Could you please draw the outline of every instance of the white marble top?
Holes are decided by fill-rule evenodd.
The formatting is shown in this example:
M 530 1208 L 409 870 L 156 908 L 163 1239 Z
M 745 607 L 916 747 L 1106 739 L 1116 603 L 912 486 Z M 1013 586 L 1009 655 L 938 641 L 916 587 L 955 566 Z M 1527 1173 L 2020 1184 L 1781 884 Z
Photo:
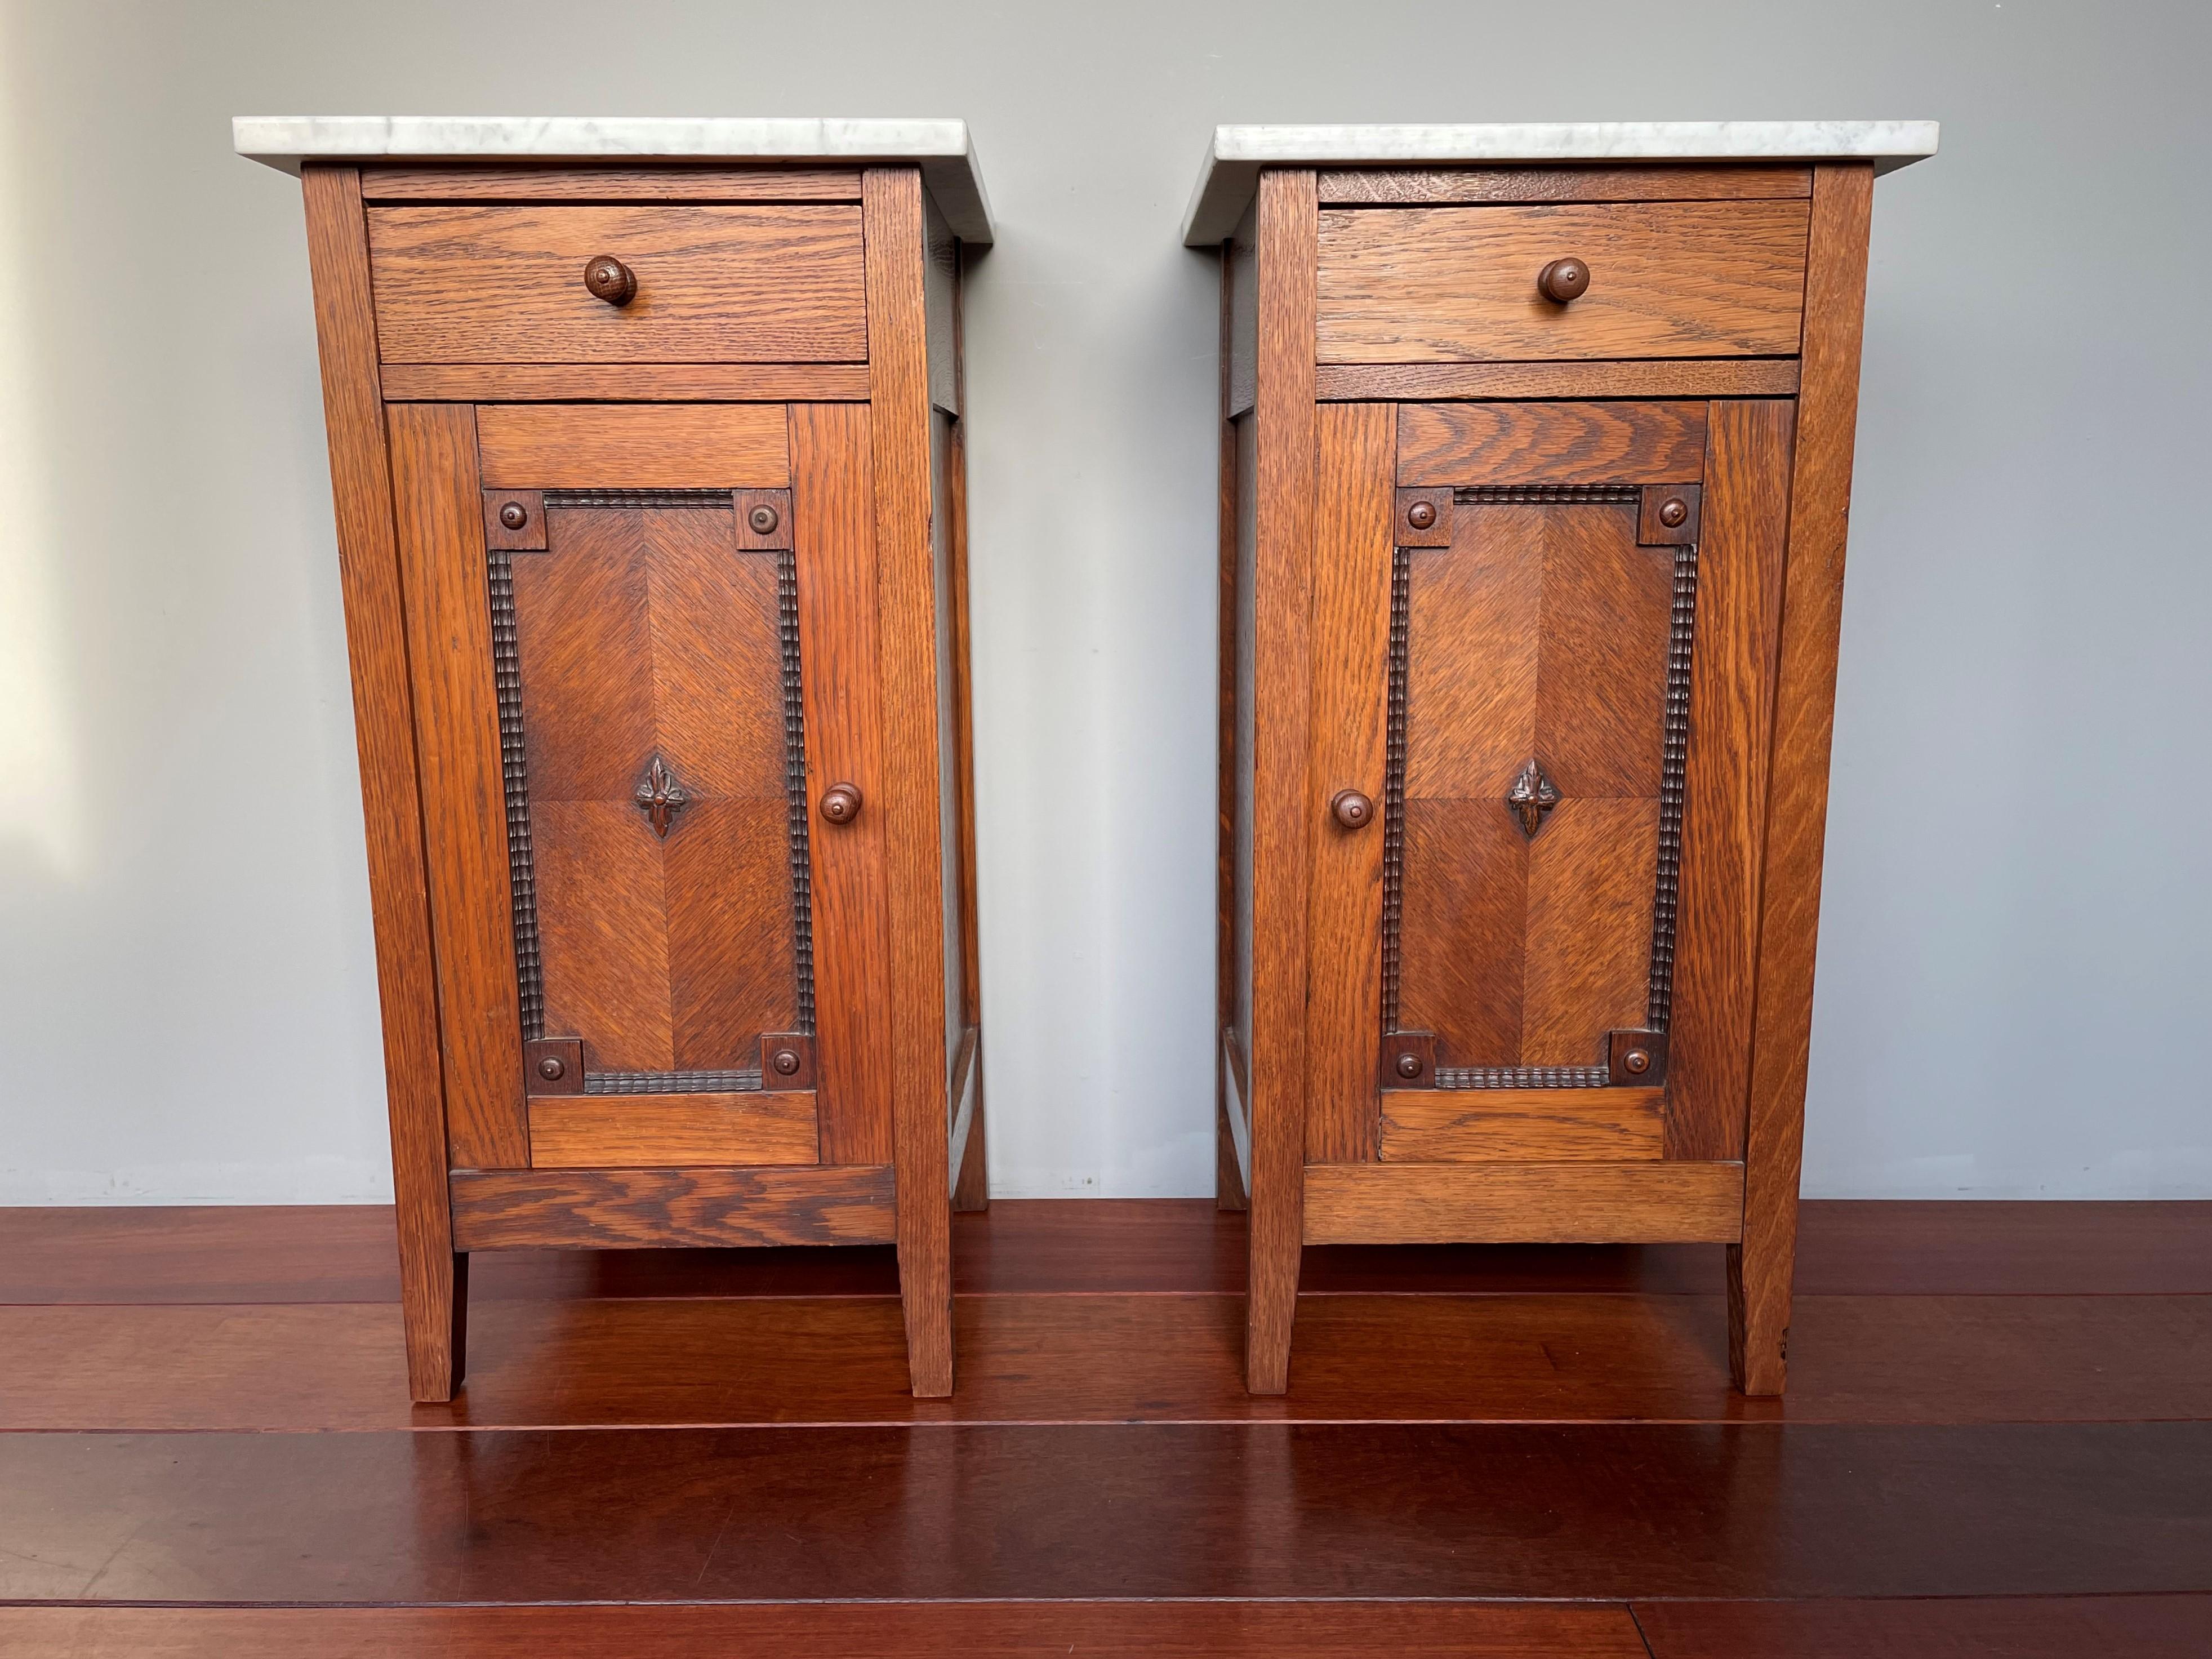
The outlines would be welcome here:
M 851 163 L 870 161 L 918 163 L 927 185 L 954 233 L 966 241 L 988 244 L 994 239 L 991 215 L 972 141 L 964 121 L 955 119 L 861 119 L 680 118 L 325 116 L 321 117 L 237 117 L 233 123 L 234 148 L 240 155 L 295 174 L 303 161 L 712 160 Z
M 1939 125 L 1934 121 L 1803 121 L 1403 125 L 1241 125 L 1216 127 L 1186 216 L 1182 240 L 1191 246 L 1213 246 L 1232 234 L 1255 191 L 1262 166 L 1330 167 L 1382 164 L 1503 164 L 1594 161 L 1680 161 L 1870 160 L 1880 174 L 1936 153 Z

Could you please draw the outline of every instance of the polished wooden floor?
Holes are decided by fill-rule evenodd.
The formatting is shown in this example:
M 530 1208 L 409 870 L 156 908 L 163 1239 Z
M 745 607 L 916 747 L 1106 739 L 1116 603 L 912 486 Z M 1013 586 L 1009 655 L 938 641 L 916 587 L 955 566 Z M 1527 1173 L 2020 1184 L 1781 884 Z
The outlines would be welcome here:
M 1309 1250 L 1289 1396 L 1254 1401 L 1240 1387 L 1243 1219 L 1202 1203 L 1006 1202 L 957 1224 L 960 1382 L 951 1401 L 908 1397 L 890 1260 L 881 1250 L 477 1256 L 466 1390 L 448 1407 L 411 1407 L 405 1395 L 388 1212 L 369 1209 L 0 1210 L 0 1654 L 16 1655 L 601 1655 L 1428 1654 L 1695 1656 L 2212 1655 L 2212 1205 L 1808 1204 L 1786 1401 L 1747 1401 L 1728 1389 L 1720 1251 L 1703 1247 Z

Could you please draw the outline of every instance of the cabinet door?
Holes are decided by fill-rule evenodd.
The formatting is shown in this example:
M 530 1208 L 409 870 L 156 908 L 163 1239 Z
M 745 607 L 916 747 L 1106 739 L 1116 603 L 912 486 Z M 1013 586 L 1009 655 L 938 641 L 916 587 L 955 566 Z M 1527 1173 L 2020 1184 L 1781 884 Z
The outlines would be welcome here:
M 1311 1012 L 1308 1156 L 1319 1161 L 1600 1160 L 1741 1157 L 1747 1092 L 1753 927 L 1792 418 L 1787 403 L 1350 406 L 1323 412 L 1316 526 Z
M 867 528 L 865 410 L 842 454 L 818 455 L 793 489 L 790 417 L 782 407 L 626 408 L 407 405 L 389 411 L 421 746 L 453 1163 L 475 1168 L 814 1164 L 839 1138 L 823 1119 L 882 1114 L 850 1064 L 829 1066 L 824 1037 L 858 1050 L 881 907 L 865 808 L 875 684 L 872 634 L 857 639 L 873 603 L 872 558 L 845 569 Z M 825 671 L 844 708 L 823 711 Z M 825 978 L 840 1009 L 823 1017 Z

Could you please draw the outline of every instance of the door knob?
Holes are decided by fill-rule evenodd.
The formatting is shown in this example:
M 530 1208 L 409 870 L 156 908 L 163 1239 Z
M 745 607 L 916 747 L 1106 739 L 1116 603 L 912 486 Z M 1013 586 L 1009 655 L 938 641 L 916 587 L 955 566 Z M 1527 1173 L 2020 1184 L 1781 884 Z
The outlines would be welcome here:
M 827 821 L 835 824 L 846 824 L 856 817 L 861 807 L 862 797 L 858 788 L 848 783 L 839 783 L 826 790 L 819 802 L 819 813 Z
M 1588 290 L 1591 273 L 1586 263 L 1577 258 L 1566 258 L 1552 261 L 1543 267 L 1537 278 L 1537 288 L 1545 299 L 1564 305 L 1581 296 Z
M 1372 820 L 1374 811 L 1372 799 L 1357 790 L 1346 789 L 1339 792 L 1331 799 L 1330 810 L 1337 823 L 1346 830 L 1358 830 L 1364 827 Z
M 634 271 L 613 255 L 601 254 L 587 262 L 584 273 L 584 285 L 593 296 L 616 307 L 626 306 L 635 298 L 637 286 Z

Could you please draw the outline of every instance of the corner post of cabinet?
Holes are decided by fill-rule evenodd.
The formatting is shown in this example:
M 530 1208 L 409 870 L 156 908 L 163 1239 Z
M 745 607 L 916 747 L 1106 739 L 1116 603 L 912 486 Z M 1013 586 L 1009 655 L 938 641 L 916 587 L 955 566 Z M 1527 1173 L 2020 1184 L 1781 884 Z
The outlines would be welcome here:
M 447 1182 L 448 1158 L 435 975 L 409 660 L 368 260 L 366 214 L 356 167 L 308 165 L 301 172 L 361 780 L 394 1175 L 397 1232 L 410 1393 L 420 1402 L 450 1400 L 463 1375 L 466 1258 L 453 1249 Z
M 888 827 L 887 900 L 891 1004 L 892 1103 L 896 1239 L 912 1390 L 920 1398 L 950 1395 L 953 1384 L 945 928 L 939 748 L 938 619 L 931 513 L 931 404 L 927 340 L 924 205 L 920 170 L 913 167 L 870 167 L 862 172 L 862 199 L 882 677 L 884 809 Z
M 1285 1393 L 1303 1238 L 1306 1099 L 1307 887 L 1311 808 L 1309 794 L 1309 647 L 1316 432 L 1317 177 L 1310 167 L 1264 170 L 1258 181 L 1255 421 L 1255 699 L 1260 719 L 1254 760 L 1252 1007 L 1249 1054 L 1251 1152 L 1247 1388 L 1255 1395 Z
M 1731 1368 L 1735 1385 L 1747 1395 L 1779 1395 L 1785 1378 L 1824 836 L 1862 337 L 1873 174 L 1870 164 L 1844 162 L 1814 169 L 1798 395 L 1759 902 L 1741 1239 L 1728 1251 Z

